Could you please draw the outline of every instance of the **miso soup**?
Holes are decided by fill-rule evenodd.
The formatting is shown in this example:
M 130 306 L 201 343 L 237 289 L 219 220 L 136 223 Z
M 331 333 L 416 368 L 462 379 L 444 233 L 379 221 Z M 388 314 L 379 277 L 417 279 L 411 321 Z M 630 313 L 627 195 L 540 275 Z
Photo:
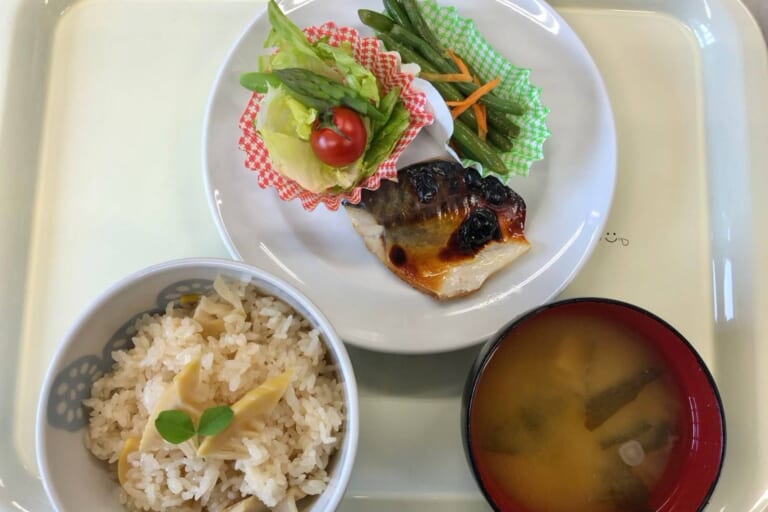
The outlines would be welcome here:
M 674 472 L 675 450 L 681 429 L 682 396 L 668 368 L 649 343 L 625 326 L 587 312 L 566 310 L 536 315 L 510 331 L 491 356 L 478 382 L 470 411 L 470 439 L 474 462 L 488 492 L 500 509 L 531 512 L 653 512 L 651 496 Z

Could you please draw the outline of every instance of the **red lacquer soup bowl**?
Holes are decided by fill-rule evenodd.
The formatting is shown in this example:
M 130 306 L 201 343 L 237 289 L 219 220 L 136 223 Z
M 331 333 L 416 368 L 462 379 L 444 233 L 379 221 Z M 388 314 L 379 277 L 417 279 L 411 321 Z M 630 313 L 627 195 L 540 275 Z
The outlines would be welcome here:
M 484 495 L 494 509 L 509 512 L 699 512 L 707 503 L 718 480 L 725 452 L 725 422 L 723 408 L 713 377 L 692 345 L 667 322 L 640 307 L 610 299 L 582 298 L 551 303 L 529 312 L 510 323 L 482 348 L 471 370 L 465 387 L 462 415 L 462 432 L 467 460 Z

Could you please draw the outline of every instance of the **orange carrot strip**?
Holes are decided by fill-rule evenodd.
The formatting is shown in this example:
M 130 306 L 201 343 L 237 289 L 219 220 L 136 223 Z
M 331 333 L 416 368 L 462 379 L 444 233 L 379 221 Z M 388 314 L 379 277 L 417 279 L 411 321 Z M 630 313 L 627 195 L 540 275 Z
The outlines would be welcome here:
M 482 119 L 482 125 L 480 125 L 481 129 L 481 138 L 486 141 L 487 134 L 489 130 L 487 120 L 487 106 L 482 104 L 481 103 Z
M 474 109 L 478 123 L 478 135 L 481 140 L 485 141 L 487 136 L 488 131 L 487 120 L 487 107 L 484 105 L 478 103 L 474 103 L 472 107 Z
M 500 77 L 498 77 L 481 86 L 463 101 L 462 102 L 446 102 L 447 105 L 456 107 L 452 111 L 452 116 L 454 120 L 469 108 L 483 96 L 488 93 L 500 84 Z M 451 104 L 455 103 L 455 105 Z
M 472 78 L 471 75 L 458 73 L 450 74 L 443 74 L 422 72 L 419 76 L 429 81 L 434 82 L 472 82 Z
M 471 76 L 471 72 L 465 62 L 452 50 L 448 49 L 447 51 L 450 57 L 456 64 L 459 68 L 462 74 L 466 75 Z
M 476 103 L 474 103 L 471 107 L 474 113 L 477 120 L 477 134 L 479 138 L 481 135 L 481 130 L 480 123 L 482 114 L 482 110 L 480 104 Z

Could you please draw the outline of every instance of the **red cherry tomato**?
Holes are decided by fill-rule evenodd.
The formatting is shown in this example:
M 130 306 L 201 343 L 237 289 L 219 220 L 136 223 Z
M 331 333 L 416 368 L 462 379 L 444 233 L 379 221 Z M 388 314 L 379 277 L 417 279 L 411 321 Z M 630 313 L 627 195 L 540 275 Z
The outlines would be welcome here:
M 367 138 L 365 126 L 360 116 L 354 111 L 345 107 L 335 107 L 322 115 L 313 127 L 310 138 L 311 146 L 316 156 L 326 164 L 336 167 L 341 167 L 351 164 L 361 157 L 365 149 Z

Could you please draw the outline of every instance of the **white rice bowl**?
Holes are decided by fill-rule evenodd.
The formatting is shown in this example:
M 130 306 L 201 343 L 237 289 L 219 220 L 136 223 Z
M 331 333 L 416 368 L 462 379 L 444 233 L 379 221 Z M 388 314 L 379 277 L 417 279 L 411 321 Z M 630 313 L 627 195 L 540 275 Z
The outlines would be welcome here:
M 92 410 L 85 437 L 86 446 L 97 457 L 115 466 L 128 438 L 140 438 L 165 389 L 185 366 L 199 357 L 202 400 L 212 404 L 232 404 L 270 377 L 291 371 L 291 383 L 273 411 L 260 421 L 258 430 L 241 439 L 245 455 L 232 461 L 198 457 L 194 439 L 175 446 L 165 441 L 150 450 L 135 450 L 127 456 L 128 467 L 119 498 L 128 510 L 187 511 L 221 511 L 253 495 L 268 509 L 284 511 L 296 510 L 295 501 L 324 492 L 329 481 L 329 462 L 342 441 L 346 413 L 343 386 L 318 330 L 286 303 L 258 291 L 254 285 L 217 279 L 215 286 L 217 294 L 190 307 L 169 305 L 164 315 L 146 315 L 137 321 L 133 349 L 114 352 L 114 369 L 93 384 L 91 397 L 83 403 Z

